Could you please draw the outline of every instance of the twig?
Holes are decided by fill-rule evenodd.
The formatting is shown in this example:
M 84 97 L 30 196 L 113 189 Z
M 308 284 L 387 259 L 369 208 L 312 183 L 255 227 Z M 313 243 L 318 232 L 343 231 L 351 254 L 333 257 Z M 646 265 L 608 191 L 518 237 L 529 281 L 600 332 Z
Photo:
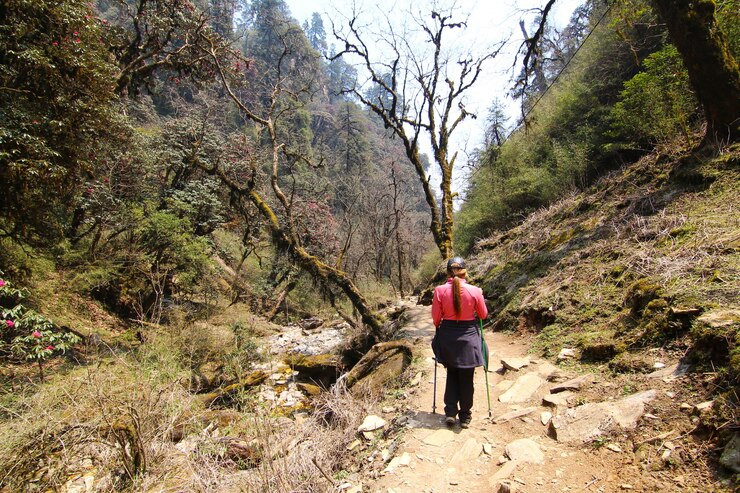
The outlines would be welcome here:
M 594 484 L 600 480 L 601 479 L 594 476 L 591 476 L 594 478 L 589 482 L 581 489 L 584 490 L 584 491 L 588 489 Z
M 319 465 L 315 457 L 313 457 L 312 460 L 313 463 L 316 467 L 327 480 L 335 487 L 337 486 L 335 481 L 329 476 L 326 473 Z

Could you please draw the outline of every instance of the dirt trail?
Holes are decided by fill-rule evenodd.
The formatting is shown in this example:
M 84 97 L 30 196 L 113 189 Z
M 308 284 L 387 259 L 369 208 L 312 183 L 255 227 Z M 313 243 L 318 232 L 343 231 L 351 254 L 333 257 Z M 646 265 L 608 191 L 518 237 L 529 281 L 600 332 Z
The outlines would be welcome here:
M 536 407 L 532 414 L 495 425 L 488 417 L 485 387 L 485 375 L 480 367 L 475 373 L 475 400 L 471 428 L 464 430 L 457 426 L 449 430 L 444 424 L 443 401 L 446 371 L 441 365 L 437 369 L 437 414 L 432 414 L 434 364 L 431 349 L 426 349 L 424 355 L 424 377 L 418 389 L 409 399 L 409 431 L 404 434 L 401 444 L 393 455 L 401 458 L 405 452 L 410 460 L 408 466 L 400 466 L 385 474 L 369 486 L 369 491 L 386 493 L 447 492 L 497 492 L 501 481 L 510 483 L 516 492 L 619 491 L 628 485 L 619 481 L 615 463 L 608 450 L 596 450 L 592 447 L 573 447 L 561 444 L 547 436 L 547 427 L 541 423 L 541 412 L 552 410 L 542 406 L 542 398 L 553 384 L 546 383 L 524 402 L 504 404 L 498 400 L 504 384 L 497 386 L 503 380 L 513 381 L 527 373 L 536 373 L 550 364 L 545 361 L 533 358 L 533 363 L 517 372 L 495 372 L 502 357 L 526 357 L 530 341 L 522 337 L 487 331 L 486 338 L 491 353 L 489 379 L 492 414 L 494 418 L 513 410 Z M 529 463 L 521 461 L 502 462 L 506 445 L 518 439 L 530 439 L 538 445 L 544 456 L 542 463 Z M 412 306 L 407 330 L 409 337 L 422 337 L 426 348 L 434 333 L 429 307 Z M 490 455 L 484 451 L 484 443 L 490 451 Z M 636 484 L 633 490 L 642 491 Z

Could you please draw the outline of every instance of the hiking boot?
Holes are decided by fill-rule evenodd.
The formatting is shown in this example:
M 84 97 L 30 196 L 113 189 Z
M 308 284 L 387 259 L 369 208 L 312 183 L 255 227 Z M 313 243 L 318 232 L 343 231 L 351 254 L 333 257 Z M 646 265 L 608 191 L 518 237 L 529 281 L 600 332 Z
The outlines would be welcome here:
M 445 419 L 445 424 L 449 427 L 451 427 L 455 425 L 456 421 L 455 417 L 453 416 L 447 416 Z
M 469 417 L 460 420 L 460 424 L 461 428 L 466 429 L 470 428 L 471 418 Z

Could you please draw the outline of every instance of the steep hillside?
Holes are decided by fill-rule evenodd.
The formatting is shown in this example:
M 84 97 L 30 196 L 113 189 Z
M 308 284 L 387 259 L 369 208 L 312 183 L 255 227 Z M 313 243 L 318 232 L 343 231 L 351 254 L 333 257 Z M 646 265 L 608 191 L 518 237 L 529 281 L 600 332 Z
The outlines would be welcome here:
M 706 400 L 721 396 L 718 406 L 695 425 L 726 442 L 737 425 L 737 387 L 740 380 L 740 350 L 737 343 L 740 326 L 740 226 L 738 211 L 740 204 L 740 148 L 736 147 L 712 159 L 685 153 L 678 157 L 650 154 L 634 164 L 604 178 L 585 192 L 569 197 L 533 214 L 518 227 L 478 242 L 470 262 L 474 281 L 483 287 L 494 312 L 493 330 L 517 330 L 537 333 L 535 350 L 548 358 L 558 355 L 563 348 L 573 348 L 580 364 L 593 365 L 593 370 L 612 374 L 616 381 L 630 382 L 622 374 L 647 373 L 672 362 L 690 366 L 690 384 L 678 390 L 677 399 Z

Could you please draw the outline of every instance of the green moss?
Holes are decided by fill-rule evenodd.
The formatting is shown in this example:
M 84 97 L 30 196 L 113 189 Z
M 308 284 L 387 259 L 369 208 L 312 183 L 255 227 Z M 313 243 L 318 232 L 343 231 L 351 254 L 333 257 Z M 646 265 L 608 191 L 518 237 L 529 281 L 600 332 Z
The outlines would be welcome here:
M 688 356 L 689 361 L 700 366 L 714 371 L 719 367 L 727 365 L 733 380 L 737 381 L 740 371 L 740 324 L 740 320 L 733 321 L 730 317 L 709 319 L 701 317 L 694 324 L 690 331 L 690 336 L 693 344 Z
M 631 277 L 631 273 L 628 269 L 628 267 L 622 264 L 617 264 L 609 270 L 608 275 L 610 278 L 614 280 L 615 285 L 619 287 L 623 287 L 625 283 L 629 281 Z
M 551 357 L 558 354 L 561 348 L 567 346 L 572 345 L 573 339 L 572 327 L 570 325 L 557 322 L 544 327 L 538 335 L 534 344 L 534 349 L 540 353 L 545 357 Z
M 652 314 L 656 314 L 667 310 L 669 306 L 667 301 L 663 298 L 659 298 L 650 301 L 645 308 L 645 314 L 647 315 Z
M 588 342 L 584 342 L 581 346 L 581 361 L 592 362 L 608 361 L 625 351 L 625 344 L 616 339 L 613 333 L 611 337 L 607 338 L 600 336 Z
M 581 231 L 580 225 L 572 229 L 567 229 L 556 234 L 552 236 L 546 244 L 546 248 L 554 250 L 563 244 L 571 240 L 575 235 Z
M 664 292 L 662 287 L 656 284 L 648 278 L 640 278 L 627 288 L 624 304 L 631 309 L 633 315 L 639 316 L 649 303 L 655 299 L 664 296 Z
M 660 239 L 657 243 L 657 247 L 667 247 L 665 246 L 674 247 L 680 245 L 695 235 L 697 229 L 695 225 L 686 223 L 672 230 L 665 236 Z
M 609 364 L 610 369 L 619 373 L 646 373 L 652 371 L 653 367 L 652 363 L 646 355 L 642 353 L 634 353 L 624 352 L 615 357 Z

